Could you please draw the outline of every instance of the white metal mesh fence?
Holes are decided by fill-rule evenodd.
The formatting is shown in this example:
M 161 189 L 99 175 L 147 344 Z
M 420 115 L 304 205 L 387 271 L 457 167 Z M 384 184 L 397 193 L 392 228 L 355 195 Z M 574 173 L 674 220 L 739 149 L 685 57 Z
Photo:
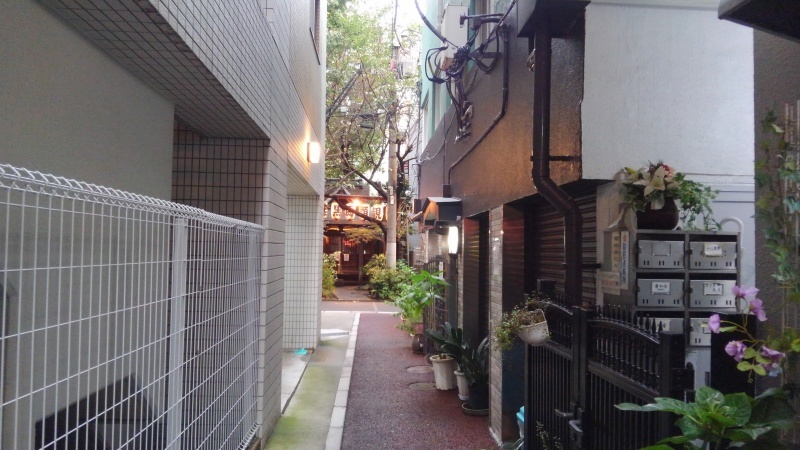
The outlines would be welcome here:
M 10 449 L 243 449 L 258 430 L 257 402 L 260 391 L 257 352 L 260 310 L 260 245 L 264 231 L 260 226 L 212 214 L 194 208 L 0 164 L 0 394 L 0 447 Z

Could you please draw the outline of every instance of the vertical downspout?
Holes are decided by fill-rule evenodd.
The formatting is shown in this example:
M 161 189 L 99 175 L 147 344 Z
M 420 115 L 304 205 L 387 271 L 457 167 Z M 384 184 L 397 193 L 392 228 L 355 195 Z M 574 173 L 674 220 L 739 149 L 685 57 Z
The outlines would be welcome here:
M 552 57 L 550 25 L 549 20 L 543 20 L 537 25 L 534 37 L 534 76 L 533 125 L 532 175 L 533 183 L 540 194 L 564 216 L 565 230 L 564 242 L 565 250 L 565 294 L 567 301 L 576 306 L 581 305 L 582 287 L 582 218 L 578 204 L 550 178 L 550 106 L 551 84 L 551 63 Z

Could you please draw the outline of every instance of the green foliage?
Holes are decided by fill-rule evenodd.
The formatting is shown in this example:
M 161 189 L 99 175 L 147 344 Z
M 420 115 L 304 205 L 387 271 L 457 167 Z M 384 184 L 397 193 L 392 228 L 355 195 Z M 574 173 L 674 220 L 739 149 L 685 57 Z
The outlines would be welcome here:
M 323 255 L 322 278 L 322 296 L 325 298 L 336 298 L 334 286 L 337 279 L 338 256 L 338 252 L 333 254 L 327 254 Z
M 421 323 L 424 308 L 436 299 L 442 298 L 443 291 L 447 283 L 438 273 L 432 274 L 422 269 L 419 273 L 411 275 L 409 282 L 402 290 L 401 294 L 389 302 L 400 309 L 400 314 L 403 320 L 399 327 L 404 330 L 411 332 L 415 323 Z
M 711 189 L 710 187 L 697 182 L 685 179 L 684 175 L 679 173 L 676 177 L 680 184 L 673 194 L 675 199 L 679 201 L 681 210 L 680 217 L 684 228 L 689 230 L 700 229 L 697 225 L 698 219 L 702 216 L 703 230 L 718 230 L 722 228 L 717 221 L 713 219 L 713 212 L 711 203 L 719 192 Z
M 489 380 L 490 364 L 489 360 L 490 344 L 489 337 L 483 339 L 476 349 L 471 349 L 467 348 L 462 358 L 462 364 L 461 368 L 464 373 L 469 385 L 472 386 L 480 384 L 487 384 Z
M 443 333 L 436 330 L 426 330 L 427 336 L 435 342 L 439 348 L 439 353 L 443 353 L 455 360 L 459 367 L 464 373 L 469 385 L 481 383 L 488 383 L 489 371 L 489 342 L 488 338 L 484 338 L 476 349 L 471 348 L 468 342 L 464 340 L 463 332 L 462 328 L 454 327 L 448 322 L 445 322 Z
M 390 118 L 394 120 L 401 135 L 408 127 L 417 110 L 416 89 L 417 77 L 413 75 L 402 78 L 392 69 L 393 45 L 399 37 L 401 45 L 401 59 L 413 48 L 419 36 L 417 29 L 395 31 L 386 18 L 391 16 L 393 3 L 361 0 L 328 0 L 327 69 L 326 104 L 329 108 L 346 90 L 349 81 L 360 71 L 353 84 L 326 124 L 326 179 L 337 180 L 340 185 L 349 185 L 361 179 L 371 184 L 375 183 L 385 158 L 388 142 Z M 368 122 L 372 128 L 364 128 Z
M 800 210 L 800 200 L 796 195 L 797 189 L 784 189 L 786 183 L 797 184 L 800 179 L 800 168 L 796 159 L 792 154 L 790 144 L 783 139 L 784 131 L 777 123 L 777 118 L 774 112 L 770 111 L 762 123 L 763 131 L 773 137 L 770 142 L 766 142 L 761 146 L 762 158 L 756 162 L 755 171 L 756 186 L 762 191 L 756 203 L 756 213 L 761 222 L 767 247 L 777 263 L 777 270 L 773 276 L 781 288 L 785 289 L 787 298 L 791 301 L 800 301 L 800 272 L 797 266 L 797 253 L 798 243 L 793 224 Z
M 401 260 L 397 261 L 397 265 L 395 269 L 389 269 L 386 265 L 386 259 L 385 255 L 374 255 L 364 266 L 364 272 L 369 277 L 368 288 L 371 295 L 376 298 L 385 300 L 397 298 L 404 293 L 403 289 L 409 285 L 410 277 L 414 274 L 414 270 Z
M 426 330 L 426 335 L 437 345 L 439 349 L 438 353 L 443 353 L 451 357 L 463 372 L 462 362 L 464 354 L 471 351 L 468 342 L 464 340 L 463 332 L 462 328 L 454 327 L 447 321 L 444 325 L 444 332 L 431 329 Z
M 546 310 L 546 305 L 540 302 L 547 299 L 544 295 L 537 293 L 531 293 L 523 304 L 517 305 L 510 311 L 503 313 L 500 321 L 493 331 L 493 343 L 496 349 L 503 351 L 509 350 L 518 339 L 518 333 L 521 327 L 541 322 L 545 320 L 544 316 L 533 312 L 538 309 Z
M 684 174 L 659 161 L 637 170 L 626 166 L 621 172 L 623 176 L 622 183 L 625 189 L 624 201 L 633 211 L 643 212 L 649 204 L 653 209 L 663 208 L 666 198 L 672 198 L 680 203 L 680 218 L 685 229 L 698 229 L 697 220 L 702 217 L 704 230 L 718 230 L 722 228 L 714 218 L 711 203 L 718 193 L 709 187 L 697 182 L 686 179 Z
M 665 438 L 656 445 L 646 448 L 653 450 L 668 450 L 673 448 L 696 449 L 706 449 L 710 443 L 713 449 L 721 448 L 723 442 L 730 441 L 730 446 L 745 449 L 780 449 L 789 448 L 780 443 L 780 431 L 788 429 L 792 423 L 795 413 L 787 399 L 787 392 L 779 389 L 770 389 L 754 398 L 742 393 L 724 395 L 720 392 L 709 387 L 702 387 L 697 391 L 695 402 L 689 403 L 669 398 L 657 397 L 655 403 L 640 405 L 626 403 L 615 405 L 620 410 L 649 412 L 658 411 L 674 413 L 681 417 L 675 423 L 682 433 L 678 436 Z M 696 446 L 692 441 L 701 441 L 702 445 Z
M 366 244 L 375 241 L 383 240 L 383 233 L 377 225 L 374 225 L 369 227 L 357 227 L 348 229 L 345 233 L 348 239 L 352 241 L 356 244 Z

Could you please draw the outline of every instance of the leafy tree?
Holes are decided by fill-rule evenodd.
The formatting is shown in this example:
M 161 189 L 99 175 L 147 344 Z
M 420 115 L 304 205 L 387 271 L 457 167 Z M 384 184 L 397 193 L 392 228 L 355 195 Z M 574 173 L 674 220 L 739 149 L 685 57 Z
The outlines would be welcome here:
M 419 27 L 397 32 L 394 23 L 394 5 L 364 0 L 328 0 L 328 18 L 326 118 L 326 173 L 328 194 L 339 188 L 365 182 L 388 202 L 389 197 L 384 170 L 388 156 L 391 128 L 397 127 L 397 141 L 401 142 L 409 128 L 418 118 L 418 95 L 416 68 L 409 74 L 403 75 L 400 62 L 415 53 L 419 34 Z M 398 234 L 408 214 L 408 184 L 404 168 L 415 152 L 410 146 L 401 145 L 398 154 L 398 181 L 397 194 L 399 223 Z M 334 196 L 334 200 L 344 209 L 378 225 L 385 236 L 386 228 L 382 223 L 347 206 L 347 202 Z

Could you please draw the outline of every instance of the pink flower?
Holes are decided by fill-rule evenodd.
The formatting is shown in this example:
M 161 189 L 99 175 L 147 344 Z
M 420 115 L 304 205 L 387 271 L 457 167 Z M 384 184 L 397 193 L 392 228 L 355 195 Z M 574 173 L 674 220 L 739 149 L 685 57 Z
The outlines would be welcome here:
M 740 362 L 743 360 L 745 351 L 747 347 L 743 342 L 739 341 L 730 341 L 725 348 L 726 353 L 733 357 L 736 361 Z
M 755 297 L 758 293 L 760 289 L 753 287 L 746 288 L 738 286 L 733 286 L 732 291 L 736 298 Z
M 766 313 L 763 307 L 763 301 L 759 299 L 749 300 L 748 309 L 757 317 L 759 321 L 766 321 L 767 319 Z
M 720 331 L 720 326 L 721 322 L 719 314 L 714 314 L 709 318 L 708 323 L 708 328 L 714 333 L 719 333 Z

